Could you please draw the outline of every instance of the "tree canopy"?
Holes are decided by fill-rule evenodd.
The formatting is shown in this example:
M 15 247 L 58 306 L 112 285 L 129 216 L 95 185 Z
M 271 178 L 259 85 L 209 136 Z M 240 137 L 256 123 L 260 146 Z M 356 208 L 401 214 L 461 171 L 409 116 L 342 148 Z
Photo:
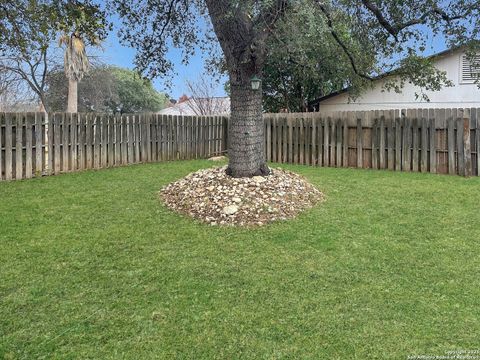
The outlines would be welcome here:
M 309 101 L 342 89 L 347 86 L 358 91 L 368 84 L 365 80 L 357 76 L 349 63 L 349 59 L 331 35 L 328 26 L 319 9 L 309 7 L 306 2 L 299 2 L 294 5 L 288 19 L 283 19 L 277 24 L 275 36 L 269 38 L 267 46 L 270 50 L 264 68 L 263 88 L 264 92 L 263 103 L 265 112 L 277 112 L 281 111 L 296 112 L 307 111 Z M 357 67 L 366 72 L 371 71 L 375 65 L 375 55 L 373 51 L 364 47 L 359 39 L 353 34 L 348 22 L 342 22 L 343 26 L 339 27 L 339 34 L 349 43 L 357 58 Z
M 99 39 L 105 38 L 110 27 L 106 15 L 100 5 L 91 0 L 75 0 L 71 1 L 61 0 L 18 0 L 14 1 L 0 0 L 0 54 L 5 55 L 20 52 L 41 50 L 41 47 L 48 47 L 56 38 L 59 32 L 68 32 L 73 29 L 83 34 L 88 43 L 93 44 Z
M 479 38 L 480 24 L 480 0 L 429 0 L 425 1 L 407 0 L 252 0 L 245 1 L 231 0 L 216 1 L 208 10 L 209 1 L 163 0 L 152 2 L 144 0 L 133 3 L 125 0 L 111 0 L 124 24 L 119 34 L 124 42 L 137 49 L 135 62 L 139 70 L 152 77 L 168 73 L 174 66 L 167 56 L 169 45 L 181 47 L 187 60 L 197 44 L 203 51 L 209 42 L 222 41 L 222 36 L 212 37 L 212 18 L 219 17 L 224 25 L 230 18 L 234 18 L 232 33 L 225 32 L 225 37 L 235 38 L 239 30 L 251 29 L 251 40 L 257 41 L 256 47 L 265 47 L 267 66 L 275 64 L 275 57 L 282 67 L 275 66 L 277 70 L 292 73 L 305 72 L 309 67 L 318 66 L 318 71 L 309 72 L 309 77 L 317 77 L 320 72 L 333 70 L 326 62 L 336 62 L 333 80 L 339 75 L 358 90 L 380 75 L 395 69 L 403 81 L 411 81 L 421 86 L 436 89 L 446 84 L 446 80 L 422 54 L 433 37 L 441 37 L 450 46 L 473 44 L 470 40 Z M 312 61 L 311 54 L 321 57 L 322 63 Z M 223 13 L 214 14 L 212 9 L 223 8 Z M 207 26 L 202 28 L 203 21 L 198 18 L 205 18 Z M 322 78 L 326 79 L 324 72 Z
M 52 65 L 53 54 L 52 45 L 56 43 L 58 33 L 76 31 L 81 33 L 86 45 L 93 44 L 106 37 L 110 27 L 106 14 L 100 5 L 90 0 L 75 0 L 71 1 L 61 0 L 19 0 L 13 1 L 0 0 L 0 58 L 1 66 L 17 76 L 20 80 L 24 81 L 45 105 L 44 96 L 48 72 Z
M 78 112 L 126 113 L 155 112 L 160 110 L 164 107 L 166 100 L 166 96 L 155 90 L 150 80 L 142 78 L 134 71 L 122 68 L 111 66 L 98 66 L 91 69 L 85 76 L 78 86 Z M 54 111 L 65 111 L 67 104 L 67 83 L 65 75 L 63 71 L 59 70 L 54 72 L 49 76 L 48 83 L 49 86 L 46 95 L 48 107 Z

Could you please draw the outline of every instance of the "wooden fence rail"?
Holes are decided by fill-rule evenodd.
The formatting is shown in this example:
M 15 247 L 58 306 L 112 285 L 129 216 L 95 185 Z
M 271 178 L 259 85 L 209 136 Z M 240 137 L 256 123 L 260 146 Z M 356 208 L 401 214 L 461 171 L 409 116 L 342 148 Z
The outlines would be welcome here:
M 266 151 L 267 161 L 330 167 L 352 167 L 404 171 L 455 174 L 466 176 L 479 175 L 480 163 L 480 109 L 422 109 L 358 112 L 283 114 L 265 114 Z
M 419 109 L 361 112 L 282 114 L 264 114 L 267 161 L 330 167 L 351 167 L 463 175 L 467 176 L 480 175 L 480 109 Z M 96 169 L 138 163 L 185 159 L 199 159 L 226 153 L 228 136 L 228 118 L 223 116 L 209 116 L 205 117 L 144 114 L 115 116 L 94 114 L 84 114 L 0 113 L 0 180 L 14 180 L 88 169 Z
M 42 113 L 0 113 L 0 180 L 14 180 L 88 169 L 96 169 L 145 162 L 205 158 L 226 152 L 226 118 L 219 116 L 204 117 L 172 116 L 149 114 L 116 116 L 92 114 L 72 114 L 58 113 L 46 115 Z

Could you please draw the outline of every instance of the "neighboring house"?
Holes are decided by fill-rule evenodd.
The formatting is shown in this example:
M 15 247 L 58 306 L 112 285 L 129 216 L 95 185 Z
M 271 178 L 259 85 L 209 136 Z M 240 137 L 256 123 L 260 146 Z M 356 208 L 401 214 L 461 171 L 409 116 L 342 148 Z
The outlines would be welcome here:
M 181 102 L 180 101 L 174 105 L 161 110 L 158 114 L 171 115 L 226 115 L 230 114 L 230 97 L 214 97 L 212 98 L 191 98 Z
M 32 102 L 19 102 L 12 104 L 8 104 L 3 103 L 0 98 L 0 112 L 45 112 L 45 109 L 43 105 L 44 104 Z
M 457 108 L 480 107 L 480 90 L 475 82 L 476 77 L 480 72 L 480 68 L 471 66 L 465 55 L 464 51 L 460 48 L 456 48 L 439 53 L 432 56 L 436 67 L 441 70 L 446 71 L 447 78 L 453 82 L 454 87 L 444 87 L 439 91 L 423 91 L 431 101 L 427 102 L 414 94 L 422 94 L 421 89 L 407 82 L 400 93 L 384 90 L 385 76 L 376 80 L 372 89 L 366 90 L 357 100 L 349 99 L 348 89 L 326 96 L 311 102 L 309 107 L 313 111 L 327 112 L 342 111 L 352 111 L 421 108 Z

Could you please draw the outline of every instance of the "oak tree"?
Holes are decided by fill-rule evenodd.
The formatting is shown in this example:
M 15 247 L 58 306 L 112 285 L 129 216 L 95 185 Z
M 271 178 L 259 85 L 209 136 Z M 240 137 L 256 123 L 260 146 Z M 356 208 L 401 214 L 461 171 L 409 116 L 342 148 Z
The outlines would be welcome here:
M 445 75 L 435 69 L 429 60 L 417 55 L 425 48 L 427 34 L 444 37 L 451 44 L 463 44 L 478 37 L 480 0 L 308 0 L 143 0 L 132 2 L 125 0 L 111 0 L 124 24 L 119 34 L 124 41 L 138 50 L 135 61 L 138 68 L 152 77 L 167 73 L 173 66 L 167 57 L 169 46 L 182 47 L 186 59 L 194 50 L 196 45 L 202 45 L 200 17 L 204 17 L 212 27 L 215 37 L 211 36 L 208 31 L 204 40 L 208 41 L 216 38 L 222 50 L 230 84 L 231 104 L 231 117 L 228 173 L 235 177 L 269 174 L 269 170 L 265 162 L 264 129 L 262 118 L 262 91 L 252 89 L 251 80 L 256 77 L 262 78 L 265 64 L 270 51 L 269 41 L 277 32 L 277 26 L 280 21 L 288 20 L 296 3 L 304 1 L 306 6 L 319 11 L 330 35 L 348 59 L 348 64 L 356 75 L 366 81 L 374 80 L 384 67 L 396 64 L 407 70 L 398 73 L 402 81 L 409 81 L 436 89 L 445 82 Z M 340 33 L 344 21 L 348 21 L 353 33 L 362 38 L 368 52 L 372 49 L 368 44 L 374 44 L 376 60 L 381 66 L 369 69 L 362 68 L 351 43 Z M 402 84 L 391 84 L 394 88 Z

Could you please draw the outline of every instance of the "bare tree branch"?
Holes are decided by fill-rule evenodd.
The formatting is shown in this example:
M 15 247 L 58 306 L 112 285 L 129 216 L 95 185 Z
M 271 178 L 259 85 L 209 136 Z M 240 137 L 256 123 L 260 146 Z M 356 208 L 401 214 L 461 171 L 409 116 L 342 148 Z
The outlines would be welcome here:
M 189 80 L 186 83 L 188 89 L 191 95 L 187 103 L 191 110 L 197 115 L 218 115 L 228 113 L 230 104 L 227 98 L 220 98 L 213 96 L 214 92 L 214 86 L 205 76 L 201 76 L 198 80 L 194 82 Z

